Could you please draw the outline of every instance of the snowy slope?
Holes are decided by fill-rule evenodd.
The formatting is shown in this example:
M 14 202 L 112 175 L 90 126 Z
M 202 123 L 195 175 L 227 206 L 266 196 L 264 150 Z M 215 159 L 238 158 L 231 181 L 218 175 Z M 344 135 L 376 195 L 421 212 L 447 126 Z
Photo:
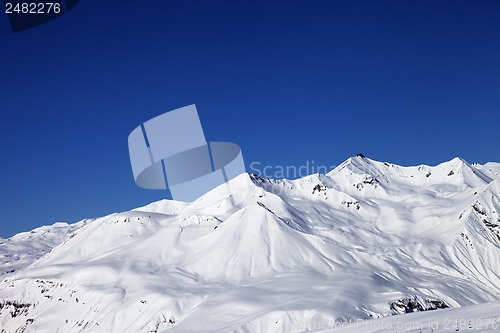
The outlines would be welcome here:
M 52 248 L 66 240 L 77 230 L 86 224 L 89 220 L 85 220 L 74 224 L 70 224 L 59 222 L 49 226 L 43 226 L 35 229 L 29 232 L 20 233 L 8 239 L 0 238 L 0 275 L 11 273 L 24 268 L 51 251 Z
M 318 174 L 295 180 L 272 180 L 244 173 L 230 182 L 232 197 L 225 197 L 226 188 L 217 188 L 191 203 L 164 200 L 130 211 L 99 218 L 75 230 L 50 252 L 25 269 L 7 275 L 0 287 L 0 327 L 8 332 L 24 329 L 31 332 L 304 332 L 303 323 L 314 323 L 314 329 L 326 329 L 331 322 L 347 323 L 360 319 L 371 319 L 401 313 L 448 307 L 466 309 L 475 304 L 494 302 L 488 309 L 497 309 L 500 298 L 500 189 L 499 164 L 471 165 L 459 158 L 434 166 L 403 167 L 358 156 L 349 159 L 326 175 Z M 478 307 L 474 313 L 485 313 L 486 307 Z

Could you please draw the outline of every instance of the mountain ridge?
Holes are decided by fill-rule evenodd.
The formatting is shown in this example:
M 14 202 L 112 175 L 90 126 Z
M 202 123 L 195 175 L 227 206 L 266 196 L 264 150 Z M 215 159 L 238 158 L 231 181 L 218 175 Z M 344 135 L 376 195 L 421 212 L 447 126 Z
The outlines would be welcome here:
M 459 158 L 434 166 L 402 167 L 356 155 L 326 174 L 315 174 L 295 180 L 274 180 L 255 175 L 242 174 L 223 186 L 229 186 L 232 194 L 228 197 L 226 188 L 216 188 L 191 203 L 162 200 L 132 210 L 82 222 L 58 245 L 28 266 L 3 275 L 0 287 L 0 327 L 10 333 L 25 326 L 26 331 L 101 332 L 186 332 L 207 331 L 265 332 L 300 331 L 299 323 L 306 321 L 324 324 L 331 322 L 381 317 L 417 309 L 402 305 L 404 299 L 418 299 L 423 306 L 461 307 L 481 303 L 500 301 L 500 216 L 500 179 L 495 172 L 498 162 L 486 166 L 472 165 Z

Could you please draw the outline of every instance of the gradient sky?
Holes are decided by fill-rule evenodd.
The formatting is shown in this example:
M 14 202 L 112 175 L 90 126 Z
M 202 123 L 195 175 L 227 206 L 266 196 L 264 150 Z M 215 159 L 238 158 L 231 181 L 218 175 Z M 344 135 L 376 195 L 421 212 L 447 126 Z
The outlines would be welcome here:
M 273 166 L 300 166 L 311 160 L 317 165 L 337 165 L 359 151 L 371 158 L 403 165 L 435 164 L 460 156 L 470 162 L 500 161 L 500 1 L 488 1 L 176 1 L 154 0 L 148 1 L 82 0 L 71 12 L 46 24 L 15 34 L 11 32 L 5 15 L 0 13 L 0 100 L 1 130 L 0 237 L 60 221 L 71 222 L 134 208 L 166 197 L 166 192 L 139 189 L 134 183 L 128 155 L 127 137 L 136 126 L 157 115 L 185 105 L 196 103 L 207 141 L 228 141 L 240 144 L 247 167 L 254 161 Z

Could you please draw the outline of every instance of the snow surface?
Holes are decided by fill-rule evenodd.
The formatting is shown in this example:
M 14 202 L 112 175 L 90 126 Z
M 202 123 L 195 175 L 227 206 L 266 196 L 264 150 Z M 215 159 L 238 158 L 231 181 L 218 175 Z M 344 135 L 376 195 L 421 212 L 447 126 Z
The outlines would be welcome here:
M 18 234 L 0 246 L 3 257 L 1 272 L 9 270 L 7 255 L 25 258 L 17 261 L 16 271 L 3 276 L 0 285 L 0 327 L 5 332 L 192 332 L 303 332 L 307 331 L 384 332 L 444 332 L 460 330 L 498 332 L 497 318 L 500 308 L 500 163 L 471 164 L 459 158 L 434 166 L 403 167 L 358 156 L 349 159 L 327 174 L 317 174 L 294 180 L 274 180 L 243 173 L 228 184 L 233 194 L 228 198 L 226 185 L 215 189 L 191 203 L 164 200 L 127 212 L 119 213 L 70 226 L 57 225 L 35 229 L 31 242 L 28 233 Z M 427 327 L 393 329 L 401 322 L 427 323 Z M 476 322 L 457 327 L 445 322 L 465 319 Z M 394 324 L 391 328 L 366 326 L 381 322 Z M 453 308 L 398 315 L 402 313 L 429 310 L 438 307 Z M 347 328 L 337 328 L 359 320 L 364 322 Z M 429 326 L 440 319 L 438 327 Z
M 59 222 L 49 226 L 43 226 L 28 232 L 22 232 L 10 238 L 6 239 L 0 237 L 0 275 L 12 273 L 18 270 L 26 267 L 49 252 L 52 248 L 66 240 L 77 230 L 84 226 L 89 220 L 84 220 L 74 224 L 70 224 Z

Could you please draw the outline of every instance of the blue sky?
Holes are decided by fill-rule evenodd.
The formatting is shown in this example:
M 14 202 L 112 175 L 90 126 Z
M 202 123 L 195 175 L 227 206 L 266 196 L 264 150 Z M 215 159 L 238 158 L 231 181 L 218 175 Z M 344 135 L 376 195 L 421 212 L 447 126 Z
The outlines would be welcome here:
M 258 160 L 263 165 L 300 166 L 311 160 L 317 165 L 337 165 L 359 151 L 372 158 L 404 165 L 435 164 L 460 156 L 471 162 L 500 161 L 500 2 L 496 1 L 226 1 L 114 1 L 82 0 L 74 9 L 62 17 L 35 28 L 14 34 L 10 30 L 6 16 L 0 15 L 0 57 L 1 173 L 0 193 L 1 201 L 0 236 L 7 237 L 19 232 L 59 221 L 75 222 L 81 219 L 130 209 L 166 197 L 166 192 L 139 189 L 134 183 L 127 148 L 127 135 L 139 124 L 166 111 L 196 103 L 207 141 L 233 141 L 241 146 L 246 165 Z

